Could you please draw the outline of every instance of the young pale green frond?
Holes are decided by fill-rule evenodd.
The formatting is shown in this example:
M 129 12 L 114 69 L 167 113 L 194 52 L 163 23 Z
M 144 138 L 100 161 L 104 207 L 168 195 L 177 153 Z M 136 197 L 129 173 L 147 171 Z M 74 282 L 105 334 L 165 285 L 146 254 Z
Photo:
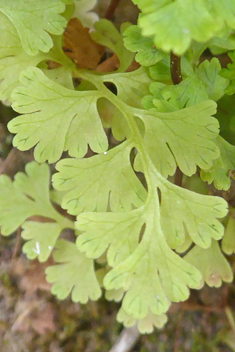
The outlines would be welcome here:
M 145 37 L 141 34 L 141 29 L 136 25 L 132 25 L 125 30 L 123 34 L 124 36 L 124 43 L 126 48 L 132 52 L 136 52 L 135 59 L 136 61 L 140 63 L 140 65 L 145 66 L 149 66 L 153 65 L 158 62 L 164 57 L 166 57 L 166 54 L 162 51 L 159 50 L 155 48 L 153 41 L 151 38 Z
M 163 176 L 174 175 L 177 164 L 183 173 L 190 176 L 196 172 L 196 166 L 203 168 L 209 168 L 212 164 L 213 160 L 219 158 L 219 150 L 213 140 L 219 134 L 219 125 L 217 120 L 211 116 L 215 113 L 216 104 L 212 101 L 206 101 L 191 107 L 169 113 L 163 113 L 144 111 L 136 111 L 136 115 L 140 117 L 143 121 L 145 126 L 145 134 L 144 141 L 149 154 L 154 164 L 158 170 Z M 137 161 L 134 166 L 137 170 L 142 169 L 137 155 Z M 160 138 L 156 139 L 157 134 Z
M 187 233 L 193 242 L 202 248 L 208 248 L 211 244 L 211 239 L 220 240 L 224 233 L 224 227 L 217 218 L 223 218 L 227 213 L 227 204 L 225 200 L 219 197 L 202 195 L 176 186 L 170 183 L 167 183 L 167 187 L 161 187 L 161 224 L 167 241 L 171 248 L 176 248 L 182 245 L 185 241 L 185 237 Z
M 1 34 L 0 47 L 0 99 L 3 100 L 8 99 L 9 101 L 13 89 L 19 84 L 19 78 L 20 72 L 24 70 L 29 66 L 37 66 L 45 57 L 45 55 L 41 53 L 35 56 L 31 56 L 26 53 L 22 48 L 20 40 L 16 30 L 14 26 L 6 16 L 0 12 L 0 30 Z
M 191 106 L 201 101 L 209 99 L 216 101 L 218 100 L 225 94 L 226 88 L 229 82 L 228 80 L 220 76 L 221 66 L 219 60 L 216 58 L 214 58 L 210 61 L 206 60 L 201 63 L 197 68 L 194 73 L 191 74 L 178 85 L 173 86 L 169 86 L 165 88 L 162 94 L 165 100 L 172 99 L 174 102 L 174 99 L 179 102 L 179 108 L 182 108 L 186 106 Z
M 127 327 L 131 327 L 135 325 L 137 322 L 138 329 L 140 333 L 144 334 L 153 332 L 154 327 L 161 328 L 164 326 L 167 321 L 167 316 L 164 314 L 159 315 L 155 315 L 151 313 L 148 313 L 146 317 L 142 319 L 138 320 L 127 314 L 123 309 L 121 307 L 117 315 L 117 321 L 124 324 Z
M 216 140 L 216 144 L 217 144 L 220 150 L 220 157 L 213 162 L 213 166 L 208 170 L 201 170 L 200 176 L 206 183 L 207 181 L 210 185 L 213 181 L 215 187 L 220 190 L 224 190 L 227 191 L 230 187 L 231 183 L 231 179 L 229 173 L 230 170 L 235 170 L 235 146 L 230 144 L 224 139 L 219 135 Z
M 27 0 L 23 1 L 13 0 L 7 2 L 4 0 L 0 0 L 0 11 L 6 15 L 15 27 L 18 33 L 23 48 L 28 55 L 36 55 L 39 51 L 48 52 L 54 44 L 50 35 L 51 34 L 58 35 L 62 34 L 67 22 L 65 18 L 60 15 L 65 11 L 65 4 L 73 3 L 73 0 L 50 0 L 49 2 L 46 0 L 35 0 Z
M 206 249 L 203 249 L 197 246 L 193 247 L 187 254 L 184 258 L 186 261 L 190 263 L 200 271 L 203 277 L 203 280 L 211 287 L 221 287 L 222 281 L 227 282 L 231 282 L 233 279 L 233 273 L 231 268 L 228 262 L 222 253 L 219 246 L 218 242 L 213 240 L 210 247 Z M 203 283 L 200 285 L 203 286 Z
M 150 76 L 154 81 L 163 82 L 169 85 L 172 85 L 171 68 L 171 57 L 168 53 L 165 57 L 154 65 L 148 68 Z M 181 72 L 183 80 L 188 77 L 193 76 L 194 76 L 194 70 L 190 62 L 186 56 L 182 56 L 181 59 Z
M 227 68 L 221 70 L 221 76 L 230 80 L 230 82 L 226 90 L 226 93 L 230 95 L 234 94 L 235 92 L 235 51 L 229 53 L 229 57 L 231 58 L 232 62 L 233 63 L 228 63 Z
M 141 102 L 146 109 L 155 108 L 160 112 L 165 112 L 178 110 L 195 105 L 200 102 L 210 99 L 216 101 L 220 99 L 225 93 L 229 81 L 219 75 L 221 68 L 220 62 L 217 58 L 213 58 L 210 62 L 206 60 L 200 64 L 195 73 L 192 73 L 179 84 L 177 85 L 164 85 L 158 82 L 153 82 L 150 86 L 150 91 L 153 96 L 146 95 Z
M 228 255 L 235 253 L 235 221 L 234 212 L 231 213 L 226 227 L 224 236 L 222 240 L 222 251 Z
M 219 74 L 221 70 L 221 65 L 218 59 L 214 58 L 210 61 L 206 60 L 200 64 L 197 70 L 196 69 L 196 74 L 199 80 L 204 83 L 205 86 L 207 91 L 208 97 L 210 99 L 216 101 L 220 99 L 225 93 L 227 87 L 229 83 L 229 80 L 219 75 Z
M 14 145 L 21 150 L 27 150 L 36 145 L 34 154 L 37 161 L 40 162 L 47 160 L 51 163 L 56 162 L 61 156 L 64 151 L 68 151 L 71 156 L 82 157 L 87 153 L 88 143 L 92 150 L 99 153 L 106 151 L 108 146 L 107 138 L 102 126 L 98 113 L 96 104 L 101 95 L 98 91 L 76 91 L 68 89 L 47 78 L 40 69 L 34 68 L 29 68 L 20 74 L 20 78 L 21 86 L 15 89 L 12 95 L 14 110 L 22 114 L 9 122 L 8 127 L 11 132 L 17 134 L 14 139 Z
M 27 256 L 31 260 L 38 258 L 39 261 L 42 262 L 46 261 L 49 257 L 63 228 L 60 224 L 56 223 L 46 222 L 26 221 L 22 226 L 23 231 L 22 232 L 22 238 L 28 241 L 24 245 L 22 250 Z
M 224 23 L 235 29 L 235 4 L 233 0 L 215 0 L 211 1 L 197 0 L 197 3 L 193 0 L 175 0 L 164 0 L 159 3 L 155 0 L 148 0 L 147 2 L 142 0 L 134 0 L 133 2 L 138 5 L 142 12 L 139 18 L 138 24 L 142 30 L 143 35 L 153 37 L 156 47 L 165 51 L 172 51 L 181 56 L 189 47 L 192 40 L 200 42 L 206 42 L 214 36 L 220 35 L 224 28 Z
M 83 211 L 105 211 L 110 207 L 112 211 L 126 211 L 131 210 L 133 206 L 137 207 L 142 205 L 146 197 L 146 192 L 143 186 L 135 174 L 130 163 L 130 152 L 133 147 L 130 142 L 125 142 L 120 145 L 102 154 L 94 156 L 90 158 L 82 159 L 64 159 L 57 164 L 58 173 L 53 176 L 54 187 L 59 190 L 68 192 L 63 199 L 62 203 L 62 207 L 68 210 L 69 214 L 77 215 Z
M 169 84 L 171 84 L 172 83 L 170 70 L 170 54 L 167 55 L 167 56 L 158 62 L 154 65 L 149 67 L 149 71 L 150 77 L 154 80 L 158 82 L 163 82 Z
M 224 33 L 218 37 L 213 37 L 207 44 L 210 50 L 213 55 L 218 55 L 235 50 L 235 41 L 234 32 L 227 26 L 225 26 L 224 29 Z
M 216 101 L 220 99 L 224 95 L 229 82 L 228 80 L 220 76 L 221 66 L 219 60 L 216 58 L 214 58 L 210 61 L 206 60 L 199 65 L 194 74 L 183 80 L 179 85 L 166 87 L 162 94 L 165 100 L 168 100 L 170 97 L 174 102 L 174 99 L 179 102 L 179 108 L 182 108 L 186 106 L 191 106 L 201 101 L 209 99 Z
M 54 260 L 59 264 L 46 268 L 47 281 L 53 284 L 52 289 L 52 293 L 56 295 L 58 299 L 65 299 L 71 292 L 71 297 L 74 302 L 87 303 L 88 299 L 97 300 L 101 295 L 101 291 L 95 273 L 93 260 L 86 257 L 83 253 L 79 252 L 74 243 L 64 240 L 59 240 L 56 245 L 56 249 L 53 254 Z
M 126 70 L 130 65 L 133 59 L 134 55 L 133 53 L 126 49 L 123 42 L 123 38 L 114 25 L 114 24 L 106 19 L 102 19 L 94 24 L 95 31 L 91 31 L 91 38 L 98 43 L 105 46 L 109 48 L 117 55 L 120 62 L 120 66 L 118 71 L 122 72 Z M 122 26 L 121 29 L 122 32 Z
M 143 106 L 147 109 L 154 108 L 161 112 L 170 112 L 182 109 L 186 107 L 189 107 L 201 102 L 209 99 L 206 89 L 205 85 L 195 76 L 197 75 L 193 75 L 183 80 L 179 85 L 165 85 L 159 82 L 155 82 L 150 85 L 150 91 L 152 94 L 152 96 L 146 95 L 142 101 Z

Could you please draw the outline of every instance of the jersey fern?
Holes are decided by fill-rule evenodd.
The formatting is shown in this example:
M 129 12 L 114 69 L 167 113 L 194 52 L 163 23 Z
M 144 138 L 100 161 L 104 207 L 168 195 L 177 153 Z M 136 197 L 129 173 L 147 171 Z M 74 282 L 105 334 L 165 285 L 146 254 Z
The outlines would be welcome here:
M 0 12 L 2 36 L 0 42 L 0 99 L 10 99 L 13 109 L 20 114 L 8 123 L 9 132 L 15 134 L 13 145 L 24 152 L 34 147 L 35 161 L 26 165 L 26 173 L 18 173 L 13 181 L 6 175 L 0 176 L 0 224 L 3 235 L 9 235 L 22 225 L 22 237 L 26 242 L 22 250 L 30 258 L 45 262 L 52 253 L 56 264 L 46 269 L 47 280 L 53 284 L 52 291 L 59 299 L 65 299 L 70 293 L 73 301 L 82 303 L 99 298 L 103 287 L 107 299 L 123 300 L 117 319 L 128 327 L 136 324 L 142 333 L 151 332 L 154 326 L 162 327 L 166 321 L 166 313 L 171 303 L 187 300 L 190 288 L 199 289 L 205 281 L 210 286 L 219 286 L 222 280 L 229 283 L 232 279 L 232 271 L 217 242 L 223 237 L 224 227 L 221 222 L 228 212 L 228 203 L 221 197 L 197 193 L 193 189 L 174 184 L 172 177 L 179 169 L 187 180 L 195 174 L 219 189 L 228 190 L 231 182 L 231 172 L 235 167 L 235 147 L 220 135 L 216 109 L 225 94 L 234 94 L 234 62 L 223 72 L 218 58 L 201 62 L 200 58 L 206 47 L 218 52 L 232 48 L 231 29 L 235 29 L 234 2 L 229 0 L 226 7 L 216 0 L 211 2 L 173 1 L 135 0 L 141 11 L 137 27 L 124 23 L 120 34 L 112 23 L 104 19 L 97 22 L 91 36 L 98 43 L 111 49 L 118 57 L 121 66 L 114 72 L 104 73 L 78 68 L 65 55 L 62 49 L 62 33 L 74 10 L 73 0 L 27 1 L 17 7 L 15 0 L 6 3 L 0 0 Z M 222 243 L 222 250 L 229 255 L 234 251 L 234 220 L 230 217 Z M 171 50 L 181 56 L 182 83 L 172 85 Z M 63 239 L 63 231 L 66 227 L 76 231 L 76 243 Z M 77 218 L 72 221 L 55 209 L 53 202 L 58 202 L 63 209 Z M 56 171 L 52 177 L 54 190 L 50 192 L 50 171 L 45 161 L 56 164 Z M 134 57 L 142 66 L 132 72 L 126 72 Z M 104 128 L 109 128 L 118 142 L 112 145 Z M 105 121 L 101 113 L 102 107 L 111 107 Z M 92 8 L 85 3 L 81 14 Z M 97 262 L 102 255 L 106 260 L 97 266 Z

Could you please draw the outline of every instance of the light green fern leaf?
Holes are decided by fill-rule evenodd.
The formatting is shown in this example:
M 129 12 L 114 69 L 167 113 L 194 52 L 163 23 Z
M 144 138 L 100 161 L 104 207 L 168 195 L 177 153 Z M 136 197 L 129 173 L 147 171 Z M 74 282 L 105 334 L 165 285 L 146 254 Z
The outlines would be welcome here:
M 129 210 L 134 206 L 138 207 L 143 204 L 146 197 L 146 191 L 136 176 L 130 164 L 130 152 L 133 146 L 130 142 L 124 142 L 119 146 L 112 149 L 105 153 L 84 159 L 64 159 L 57 164 L 58 173 L 54 175 L 53 180 L 55 188 L 62 191 L 68 191 L 63 200 L 62 207 L 68 210 L 69 213 L 76 215 L 83 211 L 105 211 L 110 207 L 114 211 L 125 211 Z
M 233 273 L 231 268 L 228 262 L 221 252 L 218 242 L 213 240 L 210 247 L 206 249 L 203 249 L 197 246 L 190 250 L 190 252 L 183 258 L 188 262 L 192 264 L 195 267 L 202 273 L 203 279 L 210 287 L 221 287 L 222 281 L 227 282 L 231 282 L 233 279 Z M 203 281 L 200 285 L 203 286 Z
M 65 191 L 60 191 L 53 189 L 51 189 L 50 192 L 50 198 L 52 202 L 61 206 L 64 196 L 68 193 Z
M 142 67 L 130 73 L 115 73 L 106 75 L 102 78 L 104 82 L 111 82 L 116 85 L 117 90 L 117 94 L 118 98 L 127 104 L 133 107 L 141 108 L 141 101 L 143 97 L 149 93 L 149 86 L 152 82 L 152 80 L 149 76 L 147 69 Z M 121 141 L 130 135 L 130 132 L 127 121 L 117 108 L 115 109 L 112 117 L 111 126 L 113 134 L 116 139 Z
M 23 231 L 22 232 L 22 238 L 28 241 L 24 245 L 22 250 L 27 256 L 31 260 L 38 258 L 39 261 L 42 262 L 46 261 L 49 257 L 62 230 L 63 229 L 60 224 L 56 223 L 46 222 L 26 221 L 22 226 Z
M 89 91 L 81 92 L 68 89 L 47 78 L 42 71 L 36 68 L 29 68 L 20 75 L 21 86 L 15 89 L 12 95 L 14 110 L 22 114 L 9 122 L 8 127 L 11 132 L 17 134 L 14 139 L 14 145 L 21 150 L 27 150 L 36 145 L 34 154 L 37 161 L 40 162 L 47 160 L 51 163 L 56 162 L 61 156 L 63 151 L 68 151 L 71 156 L 82 157 L 87 153 L 88 143 L 93 151 L 100 153 L 106 151 L 108 145 L 107 138 L 103 129 L 98 113 L 96 104 L 97 100 L 102 95 L 97 91 Z M 90 126 L 94 127 L 91 130 Z
M 149 71 L 150 77 L 154 80 L 158 82 L 162 82 L 170 85 L 171 83 L 172 85 L 172 80 L 170 70 L 170 55 L 168 54 L 167 56 L 158 62 L 154 65 L 149 67 Z
M 112 301 L 119 302 L 122 298 L 124 294 L 124 290 L 122 289 L 118 289 L 116 290 L 106 290 L 105 293 L 105 297 L 108 301 Z
M 31 199 L 32 199 L 36 202 L 44 202 L 46 207 L 50 206 L 49 194 L 50 176 L 50 171 L 48 165 L 44 164 L 40 165 L 35 162 L 32 162 L 27 164 L 25 169 L 26 173 L 20 172 L 16 174 L 14 183 L 14 187 L 22 192 Z
M 235 224 L 234 211 L 231 211 L 230 217 L 229 217 L 228 221 L 222 241 L 222 251 L 228 255 L 235 253 Z
M 40 5 L 37 0 L 27 0 L 23 2 L 19 2 L 18 0 L 12 0 L 7 2 L 4 0 L 0 0 L 0 11 L 6 15 L 13 24 L 18 32 L 23 48 L 28 55 L 36 55 L 39 51 L 48 52 L 53 45 L 53 42 L 50 34 L 58 35 L 62 34 L 67 22 L 61 15 L 65 10 L 65 4 L 73 3 L 73 0 L 50 0 L 50 3 L 46 0 L 40 0 Z
M 0 219 L 1 233 L 6 236 L 12 233 L 29 217 L 37 214 L 38 210 L 34 201 L 27 197 L 19 190 L 15 188 L 9 177 L 5 175 L 0 175 L 0 190 L 2 195 L 0 205 Z
M 200 42 L 204 42 L 210 39 L 220 28 L 209 11 L 204 1 L 200 0 L 196 3 L 192 0 L 188 0 L 187 4 L 182 0 L 173 1 L 169 0 L 156 4 L 155 0 L 148 1 L 146 4 L 141 0 L 134 0 L 134 3 L 138 5 L 142 11 L 138 23 L 142 30 L 143 36 L 153 36 L 156 47 L 168 52 L 172 50 L 177 54 L 180 55 L 186 51 L 190 44 L 192 39 Z
M 0 100 L 10 99 L 11 94 L 13 89 L 19 84 L 19 76 L 20 72 L 24 70 L 29 66 L 37 66 L 41 61 L 45 59 L 45 55 L 41 53 L 35 56 L 30 56 L 22 49 L 20 40 L 17 33 L 16 29 L 6 16 L 0 12 L 0 29 L 1 33 L 0 48 Z
M 159 51 L 159 50 L 155 48 L 153 41 L 151 38 L 145 37 L 141 34 L 141 29 L 136 25 L 132 25 L 125 30 L 123 34 L 124 36 L 124 43 L 126 48 L 132 52 L 136 52 L 135 59 L 138 62 L 143 66 L 149 66 L 153 65 L 161 60 L 162 58 L 166 57 L 166 55 L 163 51 Z
M 131 327 L 135 325 L 137 322 L 137 325 L 138 329 L 141 334 L 152 333 L 155 326 L 159 329 L 163 327 L 167 321 L 167 317 L 165 314 L 157 315 L 150 313 L 144 318 L 139 320 L 134 319 L 134 318 L 126 313 L 125 312 L 121 307 L 117 315 L 117 321 L 124 324 L 127 327 Z
M 108 74 L 104 76 L 103 79 L 106 82 L 110 82 L 114 83 L 117 89 L 117 96 L 123 101 L 127 104 L 134 107 L 141 108 L 141 100 L 145 95 L 149 94 L 149 86 L 153 81 L 149 76 L 146 67 L 141 67 L 133 72 Z
M 170 54 L 167 54 L 163 59 L 148 68 L 150 76 L 154 81 L 161 82 L 165 83 L 169 85 L 172 85 L 171 69 L 171 61 Z M 181 72 L 183 80 L 188 77 L 193 76 L 194 76 L 194 71 L 192 65 L 186 56 L 182 56 L 181 59 Z
M 94 27 L 95 31 L 91 31 L 91 38 L 98 43 L 107 47 L 111 49 L 117 55 L 120 62 L 120 66 L 118 71 L 122 72 L 126 70 L 130 65 L 133 59 L 134 55 L 133 53 L 126 49 L 123 42 L 123 38 L 114 25 L 114 24 L 106 19 L 102 19 L 97 22 L 95 22 Z M 121 32 L 126 28 L 126 24 L 121 25 Z
M 224 94 L 229 82 L 229 80 L 222 77 L 219 74 L 221 70 L 221 66 L 219 60 L 216 58 L 214 58 L 210 61 L 206 60 L 200 64 L 197 70 L 196 69 L 196 74 L 200 81 L 203 82 L 206 88 L 208 96 L 208 98 L 213 100 L 216 101 L 220 99 Z
M 3 100 L 7 99 L 11 101 L 11 94 L 14 88 L 19 85 L 19 77 L 20 73 L 29 67 L 38 66 L 42 61 L 51 60 L 63 65 L 61 68 L 50 70 L 46 70 L 46 74 L 52 79 L 57 79 L 58 83 L 61 83 L 69 88 L 73 89 L 72 77 L 71 73 L 75 66 L 73 65 L 72 61 L 67 58 L 62 49 L 62 38 L 57 36 L 53 36 L 53 48 L 47 53 L 40 52 L 33 56 L 28 54 L 24 51 L 18 34 L 14 26 L 6 16 L 0 12 L 0 28 L 1 32 L 0 49 L 0 99 Z
M 141 229 L 144 224 L 145 220 L 142 216 L 141 208 L 130 212 L 118 213 L 86 213 L 80 214 L 78 218 L 77 227 L 80 231 L 84 231 L 84 233 L 78 236 L 76 243 L 80 251 L 85 252 L 89 258 L 99 258 L 106 250 L 108 247 L 107 256 L 108 264 L 111 266 L 115 266 L 129 257 L 138 246 Z
M 226 70 L 225 68 L 221 70 L 221 75 L 225 78 L 229 79 L 230 81 L 230 82 L 226 90 L 226 93 L 230 95 L 234 94 L 235 92 L 235 51 L 229 53 L 229 57 L 231 58 L 232 62 L 233 63 L 228 63 Z
M 46 277 L 48 282 L 53 283 L 52 289 L 52 293 L 56 295 L 58 299 L 65 299 L 71 292 L 71 297 L 74 302 L 87 303 L 88 299 L 96 300 L 101 296 L 101 292 L 94 270 L 94 265 L 93 260 L 86 257 L 83 253 L 79 252 L 74 243 L 64 240 L 59 240 L 56 245 L 56 251 L 52 254 L 57 265 L 51 266 L 46 269 Z
M 56 63 L 60 64 L 59 67 L 61 66 L 61 72 L 63 68 L 64 71 L 70 71 L 71 74 L 72 72 L 72 71 L 76 69 L 76 66 L 73 61 L 68 58 L 65 53 L 63 49 L 63 44 L 64 42 L 63 35 L 59 36 L 52 36 L 53 42 L 53 46 L 49 52 L 44 54 L 47 58 L 47 60 L 55 61 Z M 55 69 L 51 70 L 54 71 Z
M 143 106 L 148 109 L 152 107 L 156 109 L 160 112 L 166 112 L 179 110 L 188 107 L 192 106 L 198 103 L 209 99 L 206 89 L 205 85 L 194 75 L 193 75 L 183 80 L 180 84 L 173 86 L 174 85 L 166 86 L 160 85 L 158 81 L 151 84 L 150 89 L 152 96 L 145 96 L 142 102 Z
M 208 46 L 213 55 L 218 55 L 229 51 L 230 52 L 234 50 L 235 50 L 235 37 L 233 31 L 227 26 L 225 26 L 223 35 L 220 35 L 222 36 L 212 38 L 208 44 Z
M 174 1 L 170 0 L 164 0 L 159 3 L 155 0 L 144 1 L 142 0 L 134 0 L 133 2 L 138 5 L 142 12 L 139 18 L 138 24 L 142 30 L 143 35 L 153 37 L 156 47 L 167 52 L 172 51 L 181 56 L 188 48 L 193 40 L 200 42 L 206 42 L 214 36 L 218 36 L 223 32 L 225 24 L 235 29 L 235 5 L 233 0 L 219 0 L 207 1 L 199 0 L 196 2 L 192 0 L 178 0 Z
M 230 174 L 230 170 L 235 170 L 235 146 L 232 145 L 220 136 L 218 136 L 216 140 L 216 144 L 217 144 L 220 150 L 220 157 L 213 162 L 213 166 L 208 170 L 201 170 L 200 176 L 206 183 L 207 181 L 210 185 L 213 181 L 215 187 L 220 190 L 224 190 L 226 191 L 230 188 L 231 182 Z
M 26 170 L 27 175 L 21 172 L 16 175 L 13 183 L 7 175 L 1 175 L 0 178 L 1 185 L 0 187 L 2 196 L 0 203 L 0 224 L 3 235 L 9 235 L 14 231 L 28 218 L 34 215 L 46 215 L 50 207 L 54 212 L 54 210 L 49 200 L 48 194 L 49 190 L 49 167 L 45 164 L 39 166 L 37 163 L 27 163 Z
M 158 82 L 153 82 L 149 87 L 152 96 L 146 95 L 141 102 L 146 109 L 155 108 L 161 112 L 165 112 L 178 110 L 195 105 L 197 103 L 210 99 L 216 101 L 220 99 L 224 95 L 229 82 L 228 80 L 220 76 L 221 66 L 219 61 L 217 58 L 213 58 L 210 62 L 207 60 L 200 64 L 194 73 L 192 73 L 179 84 L 177 85 L 164 85 Z
M 71 73 L 71 71 L 62 66 L 62 67 L 57 68 L 53 69 L 42 69 L 43 72 L 49 79 L 54 81 L 60 85 L 72 90 L 74 89 L 73 79 Z
M 214 17 L 217 21 L 218 25 L 219 25 L 223 26 L 224 22 L 228 24 L 227 25 L 233 29 L 235 29 L 235 4 L 233 0 L 224 0 L 222 1 L 218 0 L 214 0 L 210 2 L 209 1 L 208 6 L 209 8 Z
M 219 130 L 219 125 L 217 120 L 210 116 L 215 113 L 215 103 L 211 101 L 206 101 L 194 106 L 170 113 L 163 113 L 144 111 L 140 113 L 136 111 L 136 115 L 140 117 L 143 121 L 145 126 L 145 134 L 144 141 L 150 156 L 157 169 L 165 176 L 174 174 L 177 164 L 182 172 L 189 176 L 196 172 L 196 166 L 203 168 L 211 167 L 213 159 L 219 158 L 219 150 L 213 140 L 218 134 Z M 135 167 L 137 170 L 141 170 L 138 155 Z M 155 139 L 158 134 L 162 138 Z
M 90 256 L 95 257 L 101 254 L 107 247 L 110 243 L 107 256 L 108 264 L 115 267 L 105 276 L 104 283 L 105 288 L 109 290 L 122 288 L 126 291 L 123 302 L 123 309 L 136 319 L 144 319 L 150 310 L 153 314 L 161 314 L 167 311 L 171 301 L 178 301 L 186 299 L 188 295 L 188 290 L 187 286 L 196 288 L 199 284 L 200 280 L 200 275 L 193 267 L 186 265 L 184 261 L 169 248 L 160 227 L 159 221 L 154 199 L 148 208 L 140 208 L 128 213 L 85 213 L 78 216 L 77 228 L 85 232 L 78 237 L 77 243 L 80 250 L 85 250 Z M 140 236 L 143 236 L 142 241 L 138 244 Z M 121 261 L 114 261 L 118 256 Z M 129 242 L 129 254 L 127 245 Z
M 158 194 L 156 188 L 155 195 L 151 195 L 145 206 L 128 212 L 120 213 L 83 213 L 78 216 L 76 226 L 83 233 L 78 236 L 77 243 L 79 250 L 85 251 L 88 257 L 97 258 L 107 250 L 107 264 L 114 268 L 104 277 L 104 286 L 107 290 L 122 289 L 126 292 L 123 301 L 123 310 L 134 319 L 143 319 L 150 312 L 155 315 L 161 314 L 167 311 L 171 301 L 178 301 L 185 300 L 188 296 L 188 287 L 198 288 L 200 281 L 200 275 L 194 267 L 185 265 L 185 261 L 170 249 L 167 242 L 173 244 L 174 248 L 184 243 L 186 229 L 193 241 L 204 247 L 209 247 L 212 238 L 220 239 L 223 234 L 223 228 L 217 219 L 225 216 L 227 212 L 226 203 L 223 199 L 196 194 L 178 187 L 165 180 L 156 172 L 152 175 L 155 186 L 159 185 L 161 192 L 161 214 L 158 209 Z M 177 210 L 169 226 L 169 212 L 173 214 Z
M 208 248 L 211 244 L 211 239 L 220 240 L 224 233 L 224 227 L 217 218 L 223 218 L 227 213 L 227 209 L 225 201 L 221 198 L 213 196 L 205 196 L 176 186 L 172 184 L 168 184 L 166 188 L 161 187 L 161 222 L 164 234 L 171 248 L 176 248 L 184 243 L 186 234 L 188 233 L 194 243 L 203 248 Z
M 176 302 L 187 299 L 189 292 L 187 286 L 194 288 L 198 287 L 200 280 L 200 275 L 194 267 L 186 264 L 186 262 L 170 250 L 161 234 L 158 232 L 156 224 L 151 220 L 146 225 L 146 232 L 147 236 L 142 241 L 135 251 L 123 262 L 118 265 L 107 274 L 104 280 L 104 284 L 107 289 L 119 288 L 123 288 L 127 291 L 123 300 L 123 308 L 127 314 L 131 315 L 136 319 L 142 319 L 147 316 L 149 311 L 157 315 L 161 314 L 167 311 L 172 300 Z M 153 228 L 149 228 L 149 224 L 153 226 Z
M 47 260 L 54 246 L 56 241 L 63 229 L 74 227 L 72 222 L 61 215 L 55 210 L 49 199 L 50 172 L 48 165 L 44 164 L 40 165 L 35 162 L 31 162 L 26 165 L 26 173 L 20 172 L 17 173 L 13 182 L 5 175 L 0 175 L 0 191 L 2 196 L 0 202 L 0 219 L 1 233 L 6 236 L 12 234 L 20 225 L 23 228 L 22 237 L 29 241 L 24 245 L 23 250 L 30 260 L 38 257 L 40 262 Z M 40 216 L 48 220 L 44 222 L 25 221 L 33 216 Z

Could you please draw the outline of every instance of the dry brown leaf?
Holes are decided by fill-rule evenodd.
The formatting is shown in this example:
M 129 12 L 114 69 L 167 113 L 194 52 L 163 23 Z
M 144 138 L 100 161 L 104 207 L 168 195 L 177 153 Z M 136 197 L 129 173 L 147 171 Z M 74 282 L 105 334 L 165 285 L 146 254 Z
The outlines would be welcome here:
M 72 18 L 68 23 L 64 33 L 64 45 L 63 49 L 66 55 L 80 68 L 95 69 L 99 62 L 104 51 L 104 47 L 98 44 L 91 39 L 88 28 L 85 28 L 77 18 Z
M 112 72 L 116 70 L 120 67 L 120 62 L 116 54 L 113 54 L 113 55 L 101 63 L 97 66 L 96 70 L 100 72 Z
M 51 287 L 51 283 L 50 285 L 46 280 L 45 275 L 45 269 L 50 265 L 54 264 L 53 259 L 49 259 L 47 262 L 43 263 L 39 263 L 39 261 L 38 260 L 34 260 L 31 264 L 31 265 L 30 269 L 26 271 L 20 282 L 20 288 L 26 291 L 26 295 L 31 295 L 39 289 L 46 291 L 50 291 Z
M 116 70 L 120 67 L 120 62 L 116 54 L 115 53 L 110 57 L 108 58 L 97 66 L 96 71 L 103 72 L 112 72 Z M 127 72 L 131 72 L 137 70 L 140 66 L 140 64 L 134 60 L 133 61 L 129 67 L 128 66 Z

